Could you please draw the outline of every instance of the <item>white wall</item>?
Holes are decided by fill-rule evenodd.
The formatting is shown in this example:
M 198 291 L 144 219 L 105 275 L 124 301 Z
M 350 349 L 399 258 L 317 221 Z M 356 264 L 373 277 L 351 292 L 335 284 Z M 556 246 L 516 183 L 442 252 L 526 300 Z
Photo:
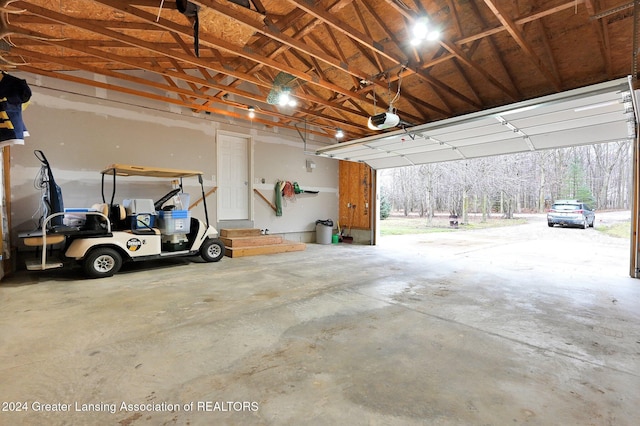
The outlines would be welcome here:
M 284 132 L 279 128 L 270 129 L 239 120 L 235 122 L 203 113 L 197 114 L 161 104 L 153 105 L 149 101 L 17 72 L 16 77 L 26 78 L 33 92 L 32 101 L 22 115 L 30 134 L 24 146 L 12 146 L 11 151 L 11 171 L 12 233 L 14 237 L 18 231 L 33 229 L 39 216 L 37 212 L 41 194 L 33 185 L 41 163 L 33 155 L 33 150 L 42 150 L 51 164 L 55 179 L 62 189 L 65 207 L 86 207 L 101 200 L 101 170 L 113 163 L 118 163 L 204 171 L 205 191 L 215 186 L 216 166 L 216 131 L 222 130 L 252 137 L 254 154 L 253 187 L 274 201 L 274 186 L 277 179 L 297 181 L 302 188 L 321 191 L 317 195 L 301 194 L 292 202 L 285 202 L 283 215 L 279 218 L 265 202 L 254 195 L 254 227 L 285 235 L 289 239 L 308 242 L 314 241 L 315 220 L 337 217 L 338 161 L 304 154 L 305 143 L 296 132 Z M 171 189 L 169 181 L 157 181 L 146 178 L 124 178 L 118 180 L 116 202 L 126 198 L 158 198 Z M 210 222 L 216 224 L 216 194 L 207 197 Z M 306 151 L 312 151 L 333 141 L 307 140 Z M 191 193 L 192 202 L 201 196 L 199 186 L 192 186 L 185 180 L 186 191 Z M 204 218 L 201 204 L 192 211 L 194 216 Z M 306 159 L 312 159 L 317 167 L 308 173 Z M 109 184 L 107 202 L 111 192 Z

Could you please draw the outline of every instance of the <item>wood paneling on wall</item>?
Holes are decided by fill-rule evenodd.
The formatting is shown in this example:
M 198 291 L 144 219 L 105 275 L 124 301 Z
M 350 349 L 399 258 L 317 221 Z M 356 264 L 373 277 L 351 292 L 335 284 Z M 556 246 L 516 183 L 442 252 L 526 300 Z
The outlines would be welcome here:
M 339 166 L 339 220 L 340 226 L 344 228 L 363 229 L 371 229 L 371 217 L 373 205 L 372 200 L 372 170 L 368 165 L 361 163 L 357 163 L 344 161 L 340 161 Z

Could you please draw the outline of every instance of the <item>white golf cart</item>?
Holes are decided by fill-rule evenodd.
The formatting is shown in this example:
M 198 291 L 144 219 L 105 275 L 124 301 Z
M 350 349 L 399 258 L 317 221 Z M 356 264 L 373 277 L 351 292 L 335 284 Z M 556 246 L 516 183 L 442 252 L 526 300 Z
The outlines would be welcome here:
M 44 217 L 39 230 L 21 234 L 20 237 L 27 246 L 43 246 L 39 259 L 26 262 L 28 270 L 43 270 L 61 267 L 68 261 L 80 263 L 87 276 L 93 278 L 107 277 L 117 273 L 124 261 L 138 261 L 171 257 L 200 255 L 206 262 L 217 262 L 225 255 L 225 246 L 218 238 L 218 232 L 209 222 L 202 176 L 202 172 L 115 164 L 109 166 L 102 171 L 102 202 L 86 209 L 67 209 L 63 212 L 55 212 Z M 118 176 L 141 176 L 171 179 L 175 188 L 155 202 L 150 199 L 135 199 L 123 200 L 121 204 L 115 204 L 116 180 Z M 200 184 L 206 219 L 206 223 L 190 217 L 188 195 L 182 191 L 182 179 L 196 176 Z M 113 176 L 113 188 L 110 201 L 105 200 L 105 176 Z M 51 259 L 47 246 L 61 246 L 59 259 Z M 61 216 L 65 219 L 61 224 Z

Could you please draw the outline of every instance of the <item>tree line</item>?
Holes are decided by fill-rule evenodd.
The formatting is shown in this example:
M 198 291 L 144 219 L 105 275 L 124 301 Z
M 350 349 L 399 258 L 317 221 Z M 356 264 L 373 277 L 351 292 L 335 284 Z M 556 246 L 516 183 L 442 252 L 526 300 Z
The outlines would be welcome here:
M 630 188 L 632 177 L 632 145 L 629 140 L 610 143 L 514 154 L 398 168 L 383 171 L 381 175 L 381 209 L 383 218 L 389 209 L 402 211 L 406 215 L 417 212 L 421 217 L 431 218 L 438 212 L 445 212 L 460 217 L 465 223 L 467 213 L 482 213 L 483 221 L 492 214 L 501 214 L 507 218 L 512 218 L 514 213 L 529 212 L 544 212 L 556 199 L 578 199 L 597 209 L 628 209 Z

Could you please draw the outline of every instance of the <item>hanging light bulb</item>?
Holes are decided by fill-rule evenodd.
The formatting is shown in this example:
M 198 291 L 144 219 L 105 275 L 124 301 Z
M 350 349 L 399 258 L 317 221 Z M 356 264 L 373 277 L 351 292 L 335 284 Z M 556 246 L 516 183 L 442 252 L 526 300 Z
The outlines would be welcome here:
M 280 106 L 287 106 L 290 100 L 290 97 L 288 91 L 284 91 L 279 95 L 278 102 Z
M 283 88 L 278 96 L 278 104 L 283 107 L 287 106 L 291 107 L 295 107 L 297 105 L 297 101 L 291 96 L 291 89 L 289 88 Z
M 338 128 L 336 131 L 335 135 L 336 139 L 340 139 L 344 137 L 345 135 L 342 129 Z
M 433 41 L 439 39 L 440 35 L 440 32 L 436 30 L 430 28 L 429 22 L 426 18 L 422 18 L 415 23 L 412 29 L 412 34 L 411 45 L 416 46 L 420 44 L 423 40 Z
M 416 23 L 413 28 L 412 33 L 413 31 L 414 40 L 425 40 L 429 31 L 427 24 L 425 21 L 421 20 Z
M 437 30 L 431 30 L 427 35 L 426 40 L 430 41 L 434 41 L 439 39 L 440 37 L 440 32 Z
M 248 115 L 250 119 L 251 119 L 255 118 L 256 114 L 255 113 L 255 108 L 253 106 L 249 106 L 247 109 L 248 111 Z

